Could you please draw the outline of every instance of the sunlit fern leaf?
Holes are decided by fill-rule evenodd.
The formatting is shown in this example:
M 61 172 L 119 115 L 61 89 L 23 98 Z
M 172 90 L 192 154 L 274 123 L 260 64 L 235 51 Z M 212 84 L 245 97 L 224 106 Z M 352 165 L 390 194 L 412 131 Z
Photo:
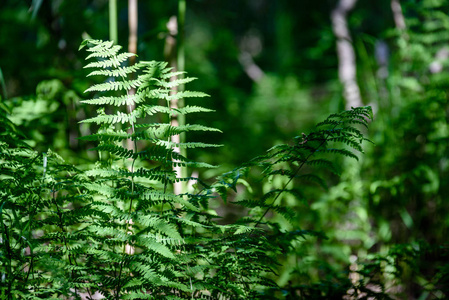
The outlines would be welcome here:
M 135 56 L 135 54 L 129 53 L 120 53 L 122 54 L 114 55 L 107 55 L 108 59 L 100 60 L 101 61 L 92 62 L 83 67 L 86 68 L 108 68 L 112 67 L 117 68 L 122 65 L 122 64 L 128 60 L 128 58 Z M 105 72 L 102 70 L 100 70 L 100 72 Z
M 209 131 L 222 132 L 215 128 L 199 125 L 192 125 L 188 124 L 179 126 L 173 126 L 169 124 L 162 123 L 154 123 L 152 124 L 139 124 L 134 127 L 139 128 L 146 128 L 145 130 L 137 132 L 135 134 L 136 139 L 149 139 L 158 138 L 162 139 L 177 135 L 184 132 L 195 131 Z
M 85 92 L 100 91 L 100 92 L 115 91 L 127 91 L 133 88 L 137 88 L 141 84 L 141 80 L 140 79 L 136 79 L 134 80 L 112 81 L 107 82 L 98 84 L 96 84 L 85 90 Z
M 188 105 L 182 108 L 175 109 L 175 112 L 181 114 L 185 114 L 203 112 L 212 112 L 215 110 L 208 109 L 198 106 L 190 106 Z
M 193 148 L 201 148 L 216 147 L 220 147 L 223 145 L 211 144 L 204 143 L 198 142 L 192 142 L 180 143 L 176 143 L 169 141 L 162 140 L 158 140 L 156 143 L 157 145 L 166 147 L 166 148 L 170 149 L 175 147 L 184 148 L 188 149 L 188 148 L 192 149 Z
M 80 102 L 82 103 L 97 105 L 107 105 L 122 106 L 126 105 L 137 104 L 143 102 L 145 98 L 145 94 L 140 94 L 129 95 L 115 96 L 111 96 L 107 97 L 103 96 L 96 98 L 88 100 L 84 100 Z
M 185 78 L 179 79 L 171 81 L 159 81 L 158 80 L 157 85 L 161 87 L 170 89 L 177 86 L 191 82 L 197 79 L 198 78 L 191 77 L 187 77 Z M 170 77 L 172 77 L 171 75 Z
M 140 67 L 139 65 L 131 65 L 133 66 L 123 67 L 117 67 L 117 69 L 107 70 L 109 69 L 96 70 L 91 72 L 86 76 L 97 76 L 101 75 L 101 76 L 125 78 L 126 77 L 130 74 L 134 73 L 138 71 Z
M 116 124 L 120 123 L 123 124 L 133 122 L 135 122 L 137 118 L 138 112 L 127 114 L 122 112 L 118 112 L 115 114 L 107 115 L 105 114 L 99 115 L 95 117 L 87 119 L 80 121 L 82 123 L 87 123 L 106 124 Z
M 209 95 L 205 93 L 192 91 L 183 91 L 172 94 L 166 97 L 166 100 L 170 101 L 173 100 L 177 100 L 183 98 L 187 98 L 194 97 L 196 98 L 209 97 Z

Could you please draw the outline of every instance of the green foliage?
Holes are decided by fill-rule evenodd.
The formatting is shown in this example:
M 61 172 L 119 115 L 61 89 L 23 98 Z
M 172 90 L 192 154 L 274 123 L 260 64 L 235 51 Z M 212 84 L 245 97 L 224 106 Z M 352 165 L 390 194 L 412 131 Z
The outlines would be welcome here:
M 250 187 L 248 174 L 259 174 L 269 188 L 265 192 L 248 189 L 248 193 L 233 203 L 246 208 L 246 213 L 235 223 L 262 229 L 268 242 L 264 252 L 272 254 L 275 262 L 283 262 L 283 266 L 278 263 L 272 267 L 276 274 L 286 274 L 288 279 L 273 277 L 283 288 L 279 289 L 264 289 L 262 299 L 269 299 L 268 297 L 292 299 L 300 296 L 306 299 L 319 299 L 323 297 L 344 296 L 353 285 L 344 274 L 329 273 L 328 290 L 324 290 L 323 285 L 327 283 L 323 279 L 315 285 L 307 285 L 301 275 L 300 262 L 304 253 L 304 240 L 312 240 L 312 245 L 316 245 L 315 238 L 322 240 L 327 238 L 325 233 L 315 230 L 315 228 L 302 229 L 297 220 L 303 219 L 305 214 L 310 214 L 309 204 L 313 204 L 313 195 L 308 194 L 310 183 L 315 184 L 315 188 L 326 187 L 326 181 L 321 173 L 320 169 L 333 173 L 339 173 L 336 164 L 328 157 L 339 156 L 353 158 L 358 157 L 349 150 L 361 150 L 362 142 L 366 141 L 358 126 L 366 127 L 372 118 L 372 113 L 370 107 L 362 107 L 329 116 L 326 120 L 318 124 L 313 132 L 295 137 L 290 144 L 284 144 L 273 147 L 264 155 L 259 156 L 231 172 L 222 175 L 219 181 L 211 187 L 222 196 L 226 202 L 230 190 L 236 191 L 239 184 Z M 249 231 L 248 235 L 254 235 L 253 231 Z
M 370 139 L 376 144 L 365 147 L 366 154 L 358 164 L 344 161 L 341 181 L 329 189 L 329 193 L 321 196 L 312 206 L 314 214 L 313 222 L 329 236 L 329 240 L 319 246 L 309 245 L 317 261 L 327 262 L 335 271 L 341 271 L 346 264 L 359 271 L 364 287 L 375 286 L 391 297 L 404 298 L 439 299 L 447 298 L 447 292 L 437 278 L 445 278 L 444 271 L 447 262 L 436 256 L 428 256 L 426 248 L 445 249 L 447 242 L 447 217 L 449 212 L 446 199 L 448 194 L 447 184 L 448 176 L 447 159 L 448 147 L 447 114 L 448 110 L 447 83 L 447 15 L 441 12 L 448 9 L 447 1 L 410 1 L 403 4 L 407 25 L 405 30 L 389 30 L 385 36 L 391 56 L 386 58 L 385 66 L 376 64 L 374 57 L 361 57 L 358 69 L 362 90 L 366 100 L 377 104 L 375 111 L 375 121 L 370 127 Z M 374 44 L 374 37 L 363 37 L 366 49 L 370 53 Z M 315 274 L 313 265 L 308 273 Z M 315 282 L 321 282 L 321 276 Z
M 196 178 L 179 178 L 172 166 L 183 165 L 195 168 L 212 166 L 190 160 L 176 152 L 177 147 L 197 148 L 218 146 L 199 142 L 173 143 L 169 137 L 187 131 L 218 131 L 212 128 L 195 124 L 176 127 L 168 123 L 172 115 L 209 111 L 196 105 L 178 109 L 170 108 L 170 100 L 182 97 L 205 97 L 204 93 L 185 91 L 178 95 L 172 89 L 193 79 L 169 80 L 179 74 L 167 68 L 166 63 L 140 62 L 130 68 L 125 61 L 131 54 L 119 53 L 120 47 L 108 42 L 89 40 L 82 44 L 91 53 L 88 57 L 96 60 L 85 67 L 94 69 L 89 75 L 107 76 L 106 82 L 96 84 L 86 92 L 95 92 L 94 98 L 83 102 L 97 107 L 98 115 L 82 121 L 97 127 L 97 132 L 81 139 L 99 144 L 94 149 L 101 153 L 95 168 L 82 172 L 65 162 L 53 151 L 38 155 L 20 141 L 19 134 L 2 107 L 2 198 L 0 215 L 2 224 L 1 272 L 5 283 L 1 292 L 10 299 L 31 298 L 76 298 L 97 293 L 111 299 L 190 299 L 198 297 L 212 299 L 278 299 L 282 294 L 291 296 L 299 287 L 283 292 L 275 281 L 279 258 L 295 247 L 297 241 L 308 236 L 324 237 L 321 233 L 309 230 L 284 230 L 282 224 L 275 219 L 265 219 L 269 211 L 292 221 L 296 213 L 280 201 L 291 196 L 299 203 L 305 201 L 301 188 L 303 179 L 325 185 L 319 174 L 310 169 L 302 173 L 305 168 L 321 167 L 332 170 L 336 167 L 326 156 L 335 154 L 356 158 L 349 148 L 360 150 L 364 134 L 353 125 L 367 125 L 371 117 L 371 108 L 365 107 L 332 115 L 309 134 L 296 137 L 291 144 L 279 145 L 239 168 L 220 177 L 216 183 L 208 185 Z M 247 216 L 232 224 L 217 225 L 217 213 L 209 208 L 209 202 L 220 194 L 225 201 L 229 189 L 236 190 L 245 174 L 260 167 L 263 180 L 282 178 L 282 186 L 235 203 L 248 210 Z M 199 191 L 178 195 L 171 192 L 171 183 L 197 179 Z M 127 95 L 117 95 L 114 91 L 121 91 Z
M 21 141 L 23 137 L 9 120 L 2 106 L 1 115 L 1 120 L 3 131 L 1 137 L 1 182 L 1 194 L 0 211 L 2 248 L 1 249 L 1 259 L 2 287 L 0 293 L 5 299 L 38 298 L 47 298 L 54 294 L 69 295 L 69 289 L 74 287 L 73 282 L 76 263 L 77 249 L 81 249 L 80 242 L 84 237 L 71 233 L 72 229 L 81 222 L 86 211 L 82 209 L 76 210 L 84 200 L 77 187 L 76 169 L 64 163 L 60 157 L 50 151 L 43 155 L 34 152 L 28 145 Z M 49 287 L 48 282 L 52 283 Z
M 448 0 L 400 1 L 406 24 L 404 29 L 395 27 L 390 0 L 362 1 L 346 16 L 356 56 L 357 78 L 364 103 L 372 105 L 376 116 L 367 135 L 376 145 L 363 144 L 366 154 L 354 160 L 360 145 L 358 137 L 333 136 L 299 168 L 311 150 L 302 141 L 327 137 L 319 132 L 333 127 L 313 127 L 317 121 L 344 106 L 337 82 L 338 58 L 335 54 L 335 38 L 329 16 L 337 1 L 189 1 L 186 23 L 186 69 L 201 80 L 187 82 L 190 89 L 203 91 L 212 96 L 207 109 L 201 107 L 205 94 L 189 91 L 174 93 L 169 90 L 181 82 L 166 78 L 175 75 L 162 63 L 153 62 L 155 72 L 145 79 L 148 63 L 126 64 L 128 55 L 109 43 L 84 42 L 84 49 L 99 46 L 88 59 L 92 67 L 83 70 L 85 51 L 77 51 L 82 38 L 89 36 L 107 36 L 107 1 L 0 1 L 0 92 L 3 98 L 0 102 L 0 189 L 1 201 L 0 280 L 1 298 L 83 298 L 97 290 L 113 299 L 120 285 L 121 298 L 226 298 L 299 299 L 362 298 L 447 299 L 448 171 L 448 27 Z M 174 15 L 176 2 L 148 1 L 139 5 L 139 32 L 137 50 L 140 57 L 164 60 L 164 44 L 174 37 L 167 30 L 168 16 Z M 196 174 L 182 179 L 171 170 L 174 165 L 188 166 Z M 174 195 L 171 186 L 176 181 L 188 182 L 189 194 Z M 172 111 L 167 102 L 187 97 L 189 107 Z M 254 159 L 249 159 L 303 131 L 309 132 Z M 176 127 L 168 122 L 180 113 L 186 114 L 188 125 Z M 118 39 L 123 42 L 129 32 L 126 22 L 118 22 Z M 170 137 L 187 133 L 189 144 L 173 145 Z M 127 1 L 116 3 L 119 19 L 127 14 Z M 192 147 L 188 159 L 180 155 L 176 146 Z M 217 135 L 205 124 L 222 129 L 227 134 Z M 250 70 L 261 70 L 260 77 L 248 77 Z M 78 101 L 87 88 L 90 100 Z M 207 144 L 223 144 L 227 147 L 201 148 Z M 117 277 L 116 266 L 123 266 L 119 283 Z M 218 169 L 198 160 L 222 165 Z M 122 250 L 127 244 L 134 254 Z M 215 114 L 199 114 L 213 109 Z M 292 39 L 292 32 L 302 32 Z
M 171 136 L 192 130 L 215 130 L 204 126 L 190 125 L 175 127 L 162 123 L 148 123 L 157 114 L 162 114 L 162 119 L 169 120 L 167 116 L 208 110 L 189 106 L 183 110 L 170 108 L 170 100 L 177 96 L 171 91 L 179 84 L 189 82 L 192 78 L 169 80 L 181 73 L 171 72 L 166 63 L 150 62 L 140 62 L 130 67 L 122 65 L 131 54 L 117 52 L 122 48 L 107 42 L 89 40 L 83 43 L 91 53 L 87 58 L 102 58 L 88 64 L 85 68 L 95 68 L 89 75 L 102 75 L 110 78 L 107 82 L 97 84 L 86 90 L 104 92 L 121 89 L 126 92 L 126 97 L 110 95 L 83 101 L 88 104 L 99 106 L 98 115 L 82 122 L 99 124 L 98 133 L 83 138 L 98 143 L 94 150 L 102 151 L 104 159 L 96 168 L 85 173 L 96 183 L 86 185 L 87 193 L 92 200 L 90 206 L 96 213 L 91 226 L 86 228 L 92 244 L 86 259 L 93 266 L 98 266 L 89 275 L 91 280 L 102 282 L 103 286 L 95 287 L 104 295 L 110 295 L 116 298 L 129 297 L 142 297 L 142 291 L 150 292 L 148 297 L 177 296 L 192 294 L 197 289 L 189 273 L 190 251 L 183 250 L 196 243 L 194 237 L 187 241 L 181 221 L 188 214 L 193 233 L 207 224 L 199 222 L 200 206 L 194 195 L 176 195 L 170 192 L 170 184 L 179 180 L 188 180 L 188 178 L 178 178 L 173 169 L 173 165 L 208 166 L 190 161 L 175 151 L 175 147 L 187 147 L 192 148 L 214 146 L 202 143 L 173 144 L 170 140 Z M 204 93 L 184 92 L 180 97 L 205 97 Z M 118 111 L 107 114 L 106 103 L 116 106 Z M 127 140 L 131 140 L 134 147 L 130 149 L 124 146 Z M 125 113 L 120 111 L 121 106 L 126 112 L 126 106 L 133 106 L 132 110 Z M 128 75 L 141 71 L 134 79 L 129 80 Z M 162 100 L 167 106 L 160 105 Z

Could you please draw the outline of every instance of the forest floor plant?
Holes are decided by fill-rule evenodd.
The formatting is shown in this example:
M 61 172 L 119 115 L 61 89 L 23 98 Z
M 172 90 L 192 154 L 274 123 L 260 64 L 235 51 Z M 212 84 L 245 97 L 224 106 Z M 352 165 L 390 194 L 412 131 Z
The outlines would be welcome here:
M 325 187 L 324 181 L 316 167 L 339 173 L 329 154 L 357 158 L 351 149 L 362 152 L 361 146 L 365 139 L 359 125 L 366 128 L 372 117 L 371 107 L 360 107 L 329 116 L 310 133 L 296 136 L 291 143 L 275 146 L 266 153 L 232 171 L 222 175 L 210 185 L 197 178 L 182 178 L 172 170 L 175 164 L 193 168 L 211 168 L 209 164 L 192 161 L 173 150 L 180 148 L 217 147 L 217 145 L 198 142 L 172 143 L 171 136 L 190 131 L 220 131 L 213 128 L 195 124 L 175 127 L 170 125 L 170 118 L 175 115 L 211 111 L 200 106 L 170 107 L 172 99 L 208 96 L 204 93 L 185 90 L 176 94 L 170 93 L 175 86 L 193 81 L 190 77 L 169 81 L 180 72 L 172 72 L 164 62 L 140 62 L 128 67 L 125 61 L 134 54 L 119 52 L 121 47 L 109 42 L 88 39 L 80 46 L 89 52 L 87 59 L 94 59 L 85 67 L 94 69 L 88 76 L 102 76 L 107 78 L 86 90 L 94 96 L 83 103 L 98 106 L 97 115 L 83 121 L 96 128 L 96 133 L 81 138 L 95 143 L 100 158 L 93 168 L 84 172 L 66 163 L 52 150 L 40 155 L 22 142 L 5 109 L 1 107 L 1 150 L 0 215 L 1 227 L 0 270 L 2 299 L 71 299 L 90 298 L 97 292 L 107 299 L 295 299 L 308 295 L 300 286 L 278 286 L 275 280 L 280 258 L 301 245 L 296 242 L 308 236 L 324 237 L 324 233 L 285 226 L 272 216 L 281 216 L 286 220 L 297 218 L 295 211 L 283 203 L 288 198 L 303 204 L 309 201 L 302 192 L 301 186 L 313 182 Z M 243 179 L 248 172 L 259 172 L 263 180 L 279 183 L 266 192 L 246 193 L 244 199 L 233 201 L 247 213 L 235 223 L 218 225 L 218 214 L 209 206 L 210 201 L 220 199 L 226 202 L 229 193 L 243 183 L 250 184 Z M 195 190 L 182 194 L 173 194 L 173 182 L 196 180 Z M 132 140 L 134 149 L 126 149 L 126 140 Z M 135 109 L 128 113 L 125 106 L 135 104 Z M 345 285 L 339 291 L 342 296 L 348 291 Z M 135 95 L 128 92 L 133 88 L 137 89 Z

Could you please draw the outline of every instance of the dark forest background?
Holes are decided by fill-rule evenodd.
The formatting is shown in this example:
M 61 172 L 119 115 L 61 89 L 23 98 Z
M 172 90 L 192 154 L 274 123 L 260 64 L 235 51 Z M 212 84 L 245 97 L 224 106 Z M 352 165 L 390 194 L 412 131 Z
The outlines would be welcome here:
M 284 226 L 323 231 L 329 239 L 303 241 L 297 253 L 286 258 L 282 272 L 276 280 L 282 287 L 293 282 L 316 287 L 331 286 L 333 281 L 346 276 L 344 270 L 365 270 L 373 282 L 383 281 L 389 293 L 403 299 L 443 299 L 447 294 L 449 284 L 447 246 L 449 218 L 449 104 L 448 99 L 449 77 L 449 2 L 444 0 L 299 1 L 288 0 L 188 0 L 185 24 L 185 69 L 189 75 L 198 78 L 189 88 L 207 93 L 211 97 L 197 101 L 216 112 L 195 117 L 191 122 L 215 127 L 224 132 L 186 138 L 224 145 L 223 147 L 188 153 L 193 159 L 220 166 L 199 175 L 206 181 L 249 160 L 274 145 L 306 132 L 328 115 L 358 105 L 373 106 L 374 119 L 366 135 L 375 143 L 367 143 L 358 163 L 341 158 L 341 176 L 327 176 L 329 189 L 313 186 L 307 187 L 307 205 L 284 201 L 298 213 L 298 219 Z M 86 37 L 105 40 L 109 38 L 109 3 L 105 0 L 46 0 L 36 1 L 2 0 L 0 4 L 0 77 L 2 102 L 11 112 L 11 118 L 27 136 L 31 145 L 40 152 L 50 148 L 64 158 L 88 169 L 96 154 L 86 150 L 93 146 L 76 138 L 91 133 L 88 126 L 78 122 L 95 113 L 79 101 L 87 97 L 82 93 L 92 84 L 84 67 L 85 54 L 77 50 Z M 167 27 L 171 17 L 178 15 L 178 0 L 139 1 L 137 54 L 140 60 L 170 60 L 169 43 L 174 37 Z M 128 49 L 128 1 L 118 0 L 118 43 Z M 227 223 L 240 214 L 231 204 L 216 203 L 216 208 Z M 259 190 L 271 188 L 261 183 Z

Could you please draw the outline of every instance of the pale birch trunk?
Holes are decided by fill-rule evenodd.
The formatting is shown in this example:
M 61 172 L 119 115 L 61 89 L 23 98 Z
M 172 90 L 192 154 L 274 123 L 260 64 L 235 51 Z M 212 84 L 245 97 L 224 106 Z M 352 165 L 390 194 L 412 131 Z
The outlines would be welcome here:
M 178 17 L 171 17 L 167 26 L 169 33 L 166 39 L 165 50 L 165 55 L 174 71 L 185 71 L 184 38 L 184 28 L 186 8 L 186 0 L 178 0 Z M 171 125 L 175 127 L 185 125 L 185 116 L 181 114 L 173 115 L 170 121 Z M 178 181 L 173 184 L 173 192 L 178 195 L 184 193 L 186 190 L 186 185 L 183 181 Z M 179 166 L 172 167 L 178 178 L 183 178 L 187 177 L 187 168 Z M 170 107 L 176 109 L 184 106 L 184 98 L 170 100 Z M 171 141 L 176 144 L 183 143 L 185 142 L 185 133 L 182 134 L 171 136 Z M 184 91 L 184 85 L 182 84 L 172 89 L 171 95 Z M 188 155 L 186 149 L 178 147 L 174 147 L 174 151 L 184 156 Z M 185 76 L 181 74 L 176 78 L 171 78 L 170 80 L 182 79 Z
M 332 24 L 334 33 L 337 39 L 337 45 L 336 45 L 339 64 L 339 78 L 343 86 L 343 95 L 346 101 L 345 108 L 348 109 L 355 107 L 363 106 L 360 93 L 360 90 L 356 80 L 356 59 L 351 37 L 347 23 L 347 15 L 353 8 L 358 0 L 340 0 L 334 10 L 332 11 L 331 16 Z
M 402 9 L 400 2 L 400 0 L 391 0 L 391 7 L 395 24 L 396 28 L 401 30 L 405 30 L 406 28 L 405 19 L 403 14 Z
M 178 34 L 178 26 L 177 17 L 172 16 L 167 24 L 168 34 L 165 41 L 165 47 L 164 51 L 165 57 L 173 71 L 177 71 L 178 69 L 176 45 L 176 38 Z M 179 194 L 183 193 L 183 186 L 181 181 L 173 183 L 173 190 L 175 194 Z M 170 125 L 174 127 L 180 126 L 179 125 L 178 115 L 173 115 L 170 121 Z M 183 177 L 182 170 L 181 166 L 174 166 L 173 169 L 177 177 Z M 174 99 L 170 101 L 170 107 L 176 110 L 179 106 L 178 99 Z M 180 135 L 173 135 L 171 138 L 171 142 L 177 144 L 181 143 Z M 170 95 L 175 95 L 178 91 L 178 87 L 175 86 L 170 92 Z M 174 147 L 174 152 L 181 153 L 180 147 Z M 176 77 L 171 77 L 170 81 L 176 80 Z
M 138 9 L 137 0 L 129 0 L 128 5 L 128 19 L 129 33 L 128 48 L 128 52 L 136 54 L 137 52 L 137 39 L 138 17 Z M 136 141 L 132 141 L 131 139 L 127 139 L 127 148 L 135 153 L 137 152 L 137 145 Z M 126 244 L 125 248 L 125 252 L 130 255 L 134 254 L 135 250 L 133 246 Z M 132 113 L 135 108 L 135 103 L 129 103 L 127 107 L 127 112 Z M 131 88 L 128 92 L 128 96 L 135 95 L 136 92 L 135 88 Z M 131 56 L 129 60 L 129 65 L 133 65 L 135 62 L 135 56 Z M 129 220 L 129 230 L 131 234 L 133 221 L 132 220 Z M 134 172 L 134 160 L 130 168 L 130 172 Z M 134 124 L 130 124 L 133 126 L 130 130 L 131 134 L 135 132 Z M 130 204 L 130 213 L 133 207 Z M 132 183 L 133 187 L 131 188 L 134 189 L 134 180 Z

